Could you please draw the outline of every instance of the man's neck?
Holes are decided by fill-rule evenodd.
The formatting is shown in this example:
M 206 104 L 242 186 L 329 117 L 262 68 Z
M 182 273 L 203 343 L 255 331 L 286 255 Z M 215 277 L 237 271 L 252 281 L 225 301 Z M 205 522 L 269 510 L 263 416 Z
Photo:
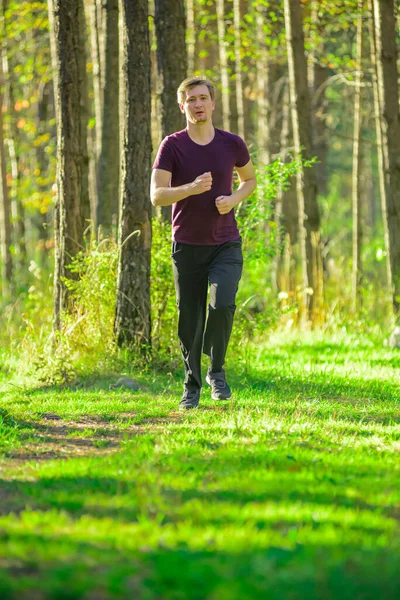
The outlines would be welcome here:
M 199 124 L 195 124 L 187 121 L 187 129 L 189 137 L 195 142 L 201 145 L 205 145 L 209 143 L 213 140 L 215 133 L 214 127 L 211 121 L 209 123 Z

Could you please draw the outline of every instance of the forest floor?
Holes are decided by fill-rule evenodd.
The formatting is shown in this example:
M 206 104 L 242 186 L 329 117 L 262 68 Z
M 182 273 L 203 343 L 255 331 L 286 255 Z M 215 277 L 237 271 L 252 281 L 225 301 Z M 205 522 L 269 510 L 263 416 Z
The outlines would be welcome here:
M 112 375 L 86 377 L 64 387 L 38 386 L 7 371 L 5 356 L 0 362 L 0 599 L 5 600 L 75 599 L 96 600 L 128 599 L 147 600 L 333 600 L 392 600 L 400 598 L 400 352 L 379 346 L 367 339 L 306 337 L 302 341 L 276 336 L 266 344 L 248 349 L 245 359 L 228 364 L 234 399 L 228 402 L 214 402 L 204 387 L 199 409 L 182 413 L 177 410 L 182 387 L 179 375 L 152 372 L 134 373 L 146 391 L 110 390 Z

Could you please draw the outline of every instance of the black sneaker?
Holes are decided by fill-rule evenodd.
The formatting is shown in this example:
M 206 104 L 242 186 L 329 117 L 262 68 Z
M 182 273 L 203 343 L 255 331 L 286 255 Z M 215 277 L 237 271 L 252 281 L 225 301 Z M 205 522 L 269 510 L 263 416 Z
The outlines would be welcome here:
M 181 401 L 179 406 L 180 410 L 191 409 L 196 408 L 199 403 L 200 393 L 200 389 L 189 389 L 185 388 Z
M 212 398 L 215 400 L 227 400 L 231 398 L 231 391 L 229 386 L 226 381 L 225 373 L 224 369 L 218 372 L 214 372 L 208 371 L 206 378 L 206 382 L 211 386 L 212 390 Z

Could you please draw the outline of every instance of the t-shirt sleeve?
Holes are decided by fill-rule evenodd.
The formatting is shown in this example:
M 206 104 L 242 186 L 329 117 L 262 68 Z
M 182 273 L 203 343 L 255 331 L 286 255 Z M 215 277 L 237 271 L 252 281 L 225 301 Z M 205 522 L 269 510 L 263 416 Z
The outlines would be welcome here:
M 171 142 L 166 136 L 162 142 L 159 148 L 153 165 L 153 169 L 162 169 L 171 173 L 173 172 L 174 160 L 174 155 Z
M 237 136 L 236 137 L 237 146 L 236 155 L 236 159 L 235 166 L 240 168 L 244 166 L 248 163 L 250 159 L 250 155 L 247 147 L 245 143 L 241 137 Z

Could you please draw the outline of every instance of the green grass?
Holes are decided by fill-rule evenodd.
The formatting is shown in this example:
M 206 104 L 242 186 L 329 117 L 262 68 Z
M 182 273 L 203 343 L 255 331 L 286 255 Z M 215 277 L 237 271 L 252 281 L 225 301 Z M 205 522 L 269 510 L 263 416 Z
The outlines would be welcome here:
M 35 387 L 26 380 L 14 378 L 5 370 L 6 356 L 2 358 L 0 446 L 0 599 L 29 599 L 250 600 L 262 598 L 277 600 L 392 599 L 400 598 L 400 353 L 375 345 L 371 340 L 346 337 L 324 339 L 316 334 L 301 338 L 276 336 L 266 344 L 252 347 L 228 365 L 235 401 L 224 403 L 212 402 L 208 388 L 203 390 L 200 409 L 182 414 L 177 409 L 181 388 L 181 373 L 162 374 L 149 370 L 134 374 L 147 392 L 109 391 L 110 377 L 88 376 L 67 387 Z

